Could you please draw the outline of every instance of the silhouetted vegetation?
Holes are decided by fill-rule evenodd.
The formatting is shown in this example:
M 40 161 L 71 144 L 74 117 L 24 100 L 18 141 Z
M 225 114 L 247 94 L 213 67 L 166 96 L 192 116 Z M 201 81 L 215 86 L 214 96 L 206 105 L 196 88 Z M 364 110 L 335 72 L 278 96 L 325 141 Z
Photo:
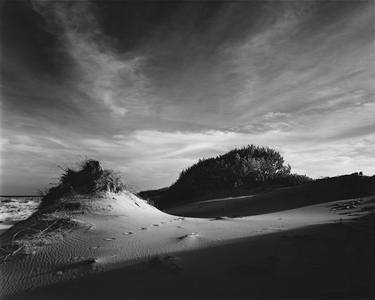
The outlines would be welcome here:
M 70 168 L 64 169 L 64 173 L 62 175 L 58 184 L 50 189 L 42 199 L 40 207 L 42 208 L 48 205 L 52 205 L 58 198 L 65 196 L 79 194 L 91 194 L 91 193 L 107 191 L 114 192 L 119 192 L 125 189 L 125 186 L 121 180 L 120 176 L 111 170 L 103 169 L 99 162 L 95 160 L 89 159 L 84 161 L 79 165 L 79 169 L 75 170 Z
M 202 159 L 187 169 L 182 171 L 178 179 L 167 191 L 163 190 L 156 201 L 159 204 L 182 202 L 193 199 L 216 195 L 232 194 L 236 191 L 253 189 L 272 186 L 288 186 L 301 184 L 312 180 L 308 177 L 303 175 L 292 174 L 290 165 L 286 164 L 281 154 L 277 151 L 267 147 L 260 147 L 253 145 L 233 150 L 223 155 L 218 156 L 214 158 Z M 152 198 L 156 197 L 151 190 L 151 194 L 143 192 L 143 195 Z

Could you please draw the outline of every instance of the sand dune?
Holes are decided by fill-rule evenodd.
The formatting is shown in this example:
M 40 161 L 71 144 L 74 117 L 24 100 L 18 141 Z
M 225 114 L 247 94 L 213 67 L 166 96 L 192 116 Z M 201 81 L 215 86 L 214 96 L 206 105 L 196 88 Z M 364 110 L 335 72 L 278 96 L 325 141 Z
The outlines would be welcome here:
M 349 210 L 350 200 L 319 204 L 254 216 L 235 218 L 198 218 L 180 217 L 164 213 L 149 205 L 143 200 L 128 192 L 114 193 L 107 192 L 89 196 L 82 195 L 67 199 L 65 208 L 50 212 L 36 213 L 28 219 L 15 225 L 1 236 L 2 258 L 1 267 L 1 295 L 5 297 L 30 299 L 53 298 L 79 299 L 129 297 L 163 297 L 182 298 L 192 296 L 205 298 L 209 296 L 240 296 L 249 289 L 248 282 L 276 284 L 267 275 L 268 270 L 291 247 L 283 245 L 277 258 L 266 258 L 264 253 L 273 253 L 275 247 L 280 247 L 279 240 L 286 233 L 290 241 L 304 239 L 305 233 L 292 233 L 305 227 L 308 232 L 312 226 L 317 225 L 349 223 L 366 215 L 375 202 L 373 198 L 359 199 Z M 307 238 L 308 242 L 302 247 L 321 247 L 321 241 Z M 308 264 L 310 259 L 306 256 L 303 263 Z M 256 264 L 258 258 L 267 262 Z M 263 290 L 258 287 L 257 292 L 261 296 Z M 237 282 L 231 279 L 234 273 Z M 312 255 L 311 248 L 306 255 Z M 287 276 L 297 276 L 293 272 Z M 278 272 L 274 280 L 281 276 Z M 210 292 L 218 284 L 217 289 Z
M 171 208 L 166 211 L 172 214 L 195 217 L 208 217 L 229 216 L 246 216 L 264 214 L 322 203 L 361 197 L 364 197 L 375 194 L 375 177 L 360 176 L 354 175 L 345 175 L 316 181 L 298 186 L 286 187 L 274 190 L 273 191 L 254 195 L 208 200 L 190 203 Z

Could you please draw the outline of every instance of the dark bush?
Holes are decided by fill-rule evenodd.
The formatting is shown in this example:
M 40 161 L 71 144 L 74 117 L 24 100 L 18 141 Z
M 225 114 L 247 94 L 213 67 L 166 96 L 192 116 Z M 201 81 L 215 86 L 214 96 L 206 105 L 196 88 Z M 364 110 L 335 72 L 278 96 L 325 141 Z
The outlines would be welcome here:
M 270 185 L 280 185 L 285 186 L 301 184 L 311 180 L 307 176 L 292 174 L 290 165 L 284 163 L 284 159 L 279 152 L 267 147 L 260 147 L 253 145 L 233 150 L 223 155 L 218 156 L 214 158 L 202 159 L 192 166 L 187 169 L 182 171 L 178 179 L 169 189 L 166 197 L 175 201 L 181 201 L 212 194 L 222 191 L 232 191 L 236 189 L 250 189 Z

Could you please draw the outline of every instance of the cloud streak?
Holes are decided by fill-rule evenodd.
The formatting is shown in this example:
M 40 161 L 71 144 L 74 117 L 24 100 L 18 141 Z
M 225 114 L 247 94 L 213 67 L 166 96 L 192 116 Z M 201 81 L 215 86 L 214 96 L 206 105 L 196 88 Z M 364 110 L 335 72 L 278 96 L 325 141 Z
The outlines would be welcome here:
M 128 105 L 136 106 L 141 95 L 144 84 L 144 79 L 139 70 L 142 61 L 142 57 L 132 56 L 126 57 L 126 54 L 122 59 L 110 46 L 98 23 L 91 4 L 87 1 L 69 2 L 62 1 L 54 2 L 38 0 L 32 2 L 35 10 L 46 18 L 50 28 L 60 36 L 64 44 L 66 50 L 71 56 L 76 64 L 74 72 L 76 84 L 76 88 L 86 95 L 92 100 L 102 104 L 114 115 L 123 116 L 128 112 Z
M 369 159 L 375 159 L 375 134 L 369 135 L 352 140 L 340 139 L 322 144 L 315 143 L 308 139 L 292 143 L 289 141 L 294 138 L 290 134 L 280 132 L 276 135 L 271 131 L 262 135 L 232 131 L 219 131 L 215 130 L 200 132 L 165 132 L 153 130 L 140 130 L 115 137 L 99 138 L 90 138 L 79 140 L 61 141 L 49 136 L 42 136 L 31 138 L 27 136 L 15 135 L 3 141 L 3 151 L 7 152 L 7 160 L 3 167 L 12 171 L 8 174 L 4 183 L 8 186 L 15 186 L 19 182 L 27 181 L 28 174 L 20 172 L 25 166 L 16 165 L 20 154 L 31 158 L 26 165 L 31 170 L 37 169 L 41 171 L 28 185 L 16 188 L 26 191 L 38 180 L 49 182 L 55 178 L 58 171 L 57 165 L 72 166 L 74 162 L 81 160 L 88 156 L 104 161 L 108 167 L 120 170 L 124 175 L 127 182 L 138 189 L 155 188 L 170 184 L 176 179 L 180 171 L 194 163 L 200 158 L 205 158 L 218 155 L 237 147 L 252 143 L 274 147 L 284 155 L 287 162 L 292 164 L 293 171 L 316 177 L 340 174 L 353 171 L 353 163 L 356 170 L 361 170 L 366 174 L 373 174 L 373 166 L 368 163 Z M 16 175 L 19 181 L 13 181 Z

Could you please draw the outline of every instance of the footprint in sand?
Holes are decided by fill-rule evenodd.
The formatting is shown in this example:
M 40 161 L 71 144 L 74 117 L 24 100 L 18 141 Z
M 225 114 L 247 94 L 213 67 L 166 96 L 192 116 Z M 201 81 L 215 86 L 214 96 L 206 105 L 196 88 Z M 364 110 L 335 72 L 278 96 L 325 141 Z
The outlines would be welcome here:
M 210 219 L 210 221 L 221 220 L 229 220 L 230 218 L 231 217 L 223 216 L 220 216 Z
M 110 238 L 106 238 L 103 240 L 108 241 L 112 241 L 116 239 L 117 238 L 112 238 L 114 237 Z
M 199 236 L 199 234 L 195 232 L 188 234 L 178 237 L 176 238 L 179 240 L 184 240 L 190 238 L 195 238 Z
M 175 226 L 178 228 L 184 228 L 181 226 Z
M 139 229 L 143 230 L 147 230 L 147 227 L 142 227 Z
M 121 234 L 126 235 L 130 235 L 134 233 L 132 232 L 124 232 Z
M 166 270 L 168 270 L 174 272 L 179 272 L 183 269 L 177 264 L 177 258 L 172 256 L 166 255 L 168 256 L 156 256 L 143 263 L 144 266 L 148 268 L 160 268 Z
M 160 226 L 157 224 L 153 224 L 153 226 L 158 227 L 156 226 Z

